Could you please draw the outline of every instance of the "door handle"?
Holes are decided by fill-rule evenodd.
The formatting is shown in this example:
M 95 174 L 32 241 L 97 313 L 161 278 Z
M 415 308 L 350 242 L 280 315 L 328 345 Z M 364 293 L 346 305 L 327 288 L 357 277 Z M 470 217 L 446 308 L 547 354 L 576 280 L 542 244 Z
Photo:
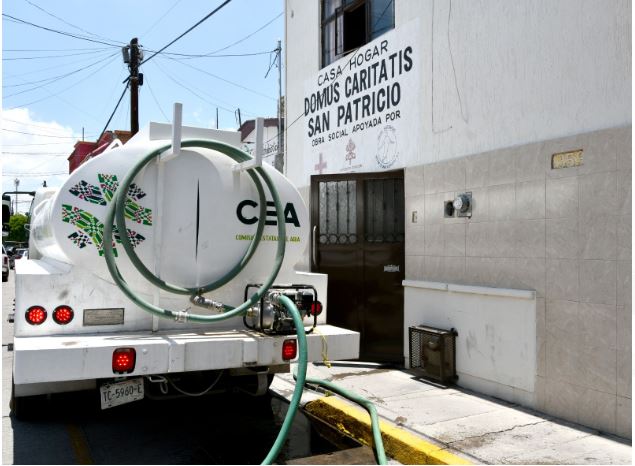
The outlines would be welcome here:
M 312 257 L 311 257 L 314 267 L 317 268 L 317 252 L 316 231 L 317 227 L 318 226 L 314 225 L 312 231 Z

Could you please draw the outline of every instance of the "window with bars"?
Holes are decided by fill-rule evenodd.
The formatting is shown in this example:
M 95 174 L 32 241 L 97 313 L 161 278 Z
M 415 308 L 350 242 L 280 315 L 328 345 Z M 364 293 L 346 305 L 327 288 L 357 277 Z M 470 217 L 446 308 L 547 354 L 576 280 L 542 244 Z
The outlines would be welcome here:
M 394 27 L 394 0 L 322 0 L 322 67 L 328 65 L 347 53 L 373 40 Z
M 402 179 L 377 179 L 365 181 L 365 206 L 364 210 L 365 238 L 366 242 L 381 243 L 397 243 L 404 242 L 405 237 L 404 232 L 404 188 Z
M 353 244 L 357 243 L 356 225 L 357 221 L 357 210 L 356 181 L 330 181 L 330 182 L 319 182 L 319 242 L 322 244 Z

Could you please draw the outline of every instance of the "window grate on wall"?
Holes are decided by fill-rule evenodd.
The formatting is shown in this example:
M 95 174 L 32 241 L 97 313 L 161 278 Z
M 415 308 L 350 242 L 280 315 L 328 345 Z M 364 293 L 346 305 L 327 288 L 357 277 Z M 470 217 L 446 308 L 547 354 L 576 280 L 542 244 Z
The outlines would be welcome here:
M 356 232 L 357 224 L 357 204 L 356 181 L 331 181 L 319 183 L 319 240 L 320 244 L 353 244 L 357 243 L 358 239 Z
M 374 243 L 403 243 L 405 239 L 404 230 L 404 185 L 402 179 L 377 179 L 365 181 L 365 240 Z

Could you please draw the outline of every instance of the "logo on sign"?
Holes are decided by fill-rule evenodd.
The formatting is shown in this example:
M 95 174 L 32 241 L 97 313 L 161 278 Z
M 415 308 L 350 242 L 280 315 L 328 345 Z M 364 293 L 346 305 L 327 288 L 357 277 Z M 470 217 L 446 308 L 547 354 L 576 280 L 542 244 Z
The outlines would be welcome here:
M 355 149 L 356 147 L 352 139 L 349 139 L 349 141 L 346 147 L 346 155 L 345 159 L 349 162 L 349 167 L 352 163 L 352 160 L 356 158 Z
M 377 145 L 376 160 L 379 166 L 384 169 L 387 169 L 393 166 L 397 160 L 398 156 L 396 129 L 390 125 L 386 125 L 379 134 L 377 140 Z

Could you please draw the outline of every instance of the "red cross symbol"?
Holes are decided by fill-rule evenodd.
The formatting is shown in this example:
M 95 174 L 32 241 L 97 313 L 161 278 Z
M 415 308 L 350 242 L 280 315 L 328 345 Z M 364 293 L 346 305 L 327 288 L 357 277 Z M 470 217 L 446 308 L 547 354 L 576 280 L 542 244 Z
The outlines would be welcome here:
M 321 153 L 319 153 L 319 163 L 314 166 L 315 170 L 318 171 L 319 174 L 322 174 L 324 169 L 326 169 L 327 165 L 326 161 L 324 160 L 323 159 L 323 154 Z

